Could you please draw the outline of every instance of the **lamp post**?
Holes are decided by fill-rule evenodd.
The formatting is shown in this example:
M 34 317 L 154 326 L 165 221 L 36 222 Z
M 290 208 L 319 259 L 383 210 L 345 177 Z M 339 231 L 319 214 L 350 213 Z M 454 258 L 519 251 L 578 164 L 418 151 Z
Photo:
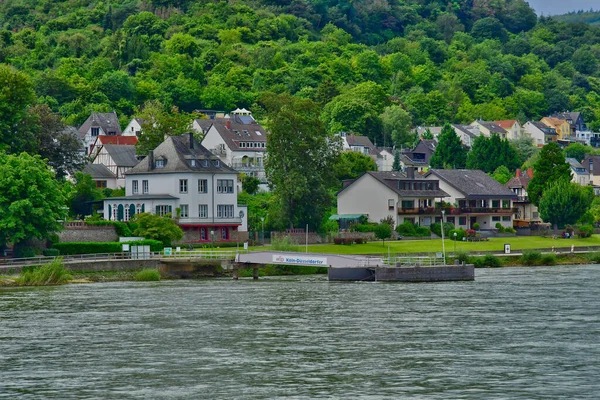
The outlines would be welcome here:
M 456 257 L 456 246 L 457 236 L 457 232 L 455 232 L 453 233 L 454 239 L 454 257 Z
M 264 247 L 264 217 L 261 217 L 262 231 L 262 244 Z
M 443 210 L 441 211 L 442 215 L 441 226 L 442 242 L 442 246 L 443 260 L 445 266 L 446 264 L 445 250 L 444 235 L 444 220 L 445 210 Z

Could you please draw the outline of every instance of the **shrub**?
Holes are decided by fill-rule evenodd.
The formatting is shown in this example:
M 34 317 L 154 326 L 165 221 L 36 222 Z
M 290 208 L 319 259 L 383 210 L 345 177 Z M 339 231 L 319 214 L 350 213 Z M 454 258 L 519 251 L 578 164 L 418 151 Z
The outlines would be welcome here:
M 435 223 L 430 226 L 432 232 L 439 236 L 441 236 L 442 235 L 441 230 L 441 223 Z M 444 233 L 445 237 L 448 237 L 451 230 L 455 229 L 455 228 L 454 224 L 447 222 L 445 223 L 444 224 Z
M 367 243 L 367 239 L 365 238 L 355 238 L 354 241 L 356 244 L 365 244 Z
M 454 259 L 459 261 L 461 264 L 464 263 L 469 263 L 469 256 L 467 252 L 463 251 L 459 251 L 455 253 L 455 255 Z
M 516 230 L 514 228 L 510 227 L 506 228 L 504 228 L 504 233 L 508 233 L 515 234 L 516 232 Z
M 503 225 L 499 222 L 498 221 L 495 225 L 495 226 L 499 233 L 504 233 L 505 231 L 505 229 Z
M 24 245 L 18 245 L 14 247 L 14 257 L 17 258 L 29 258 L 34 257 L 36 256 L 34 248 L 30 246 Z
M 396 227 L 396 232 L 402 236 L 413 237 L 427 237 L 431 235 L 431 230 L 427 227 L 422 227 L 416 224 L 409 222 L 405 222 Z
M 44 256 L 48 256 L 55 257 L 60 255 L 60 251 L 58 249 L 54 248 L 43 249 L 43 254 Z
M 594 253 L 590 253 L 586 256 L 589 261 L 593 263 L 600 263 L 600 252 L 596 252 Z
M 501 263 L 499 258 L 493 255 L 486 255 L 483 257 L 479 257 L 474 260 L 474 265 L 477 267 L 489 267 L 493 268 L 500 267 Z
M 576 234 L 581 238 L 587 238 L 591 237 L 594 231 L 594 229 L 592 225 L 588 224 L 584 225 L 581 225 L 577 226 Z
M 122 252 L 122 245 L 126 243 L 116 242 L 64 242 L 54 244 L 54 248 L 59 250 L 62 255 L 88 254 L 103 253 L 117 253 Z M 126 242 L 132 246 L 149 245 L 151 251 L 160 251 L 164 248 L 162 242 L 157 240 L 145 240 L 141 241 Z
M 154 269 L 144 269 L 136 273 L 135 278 L 136 281 L 159 281 L 160 279 L 160 274 L 158 270 Z
M 378 224 L 376 223 L 365 223 L 363 224 L 355 224 L 350 227 L 350 231 L 355 232 L 374 232 L 375 228 Z
M 467 237 L 475 237 L 477 233 L 474 229 L 469 229 L 465 231 L 466 238 Z
M 556 254 L 552 253 L 550 253 L 542 255 L 541 260 L 540 260 L 542 265 L 548 265 L 546 266 L 555 265 L 557 261 Z
M 31 268 L 24 268 L 20 275 L 16 280 L 17 284 L 25 286 L 42 286 L 62 284 L 66 283 L 68 280 L 72 279 L 72 277 L 65 268 L 63 262 L 62 258 L 58 257 L 51 263 L 42 266 L 38 266 Z
M 466 231 L 461 228 L 459 229 L 454 229 L 449 232 L 449 237 L 451 240 L 455 240 L 454 235 L 455 232 L 456 234 L 456 241 L 462 241 L 463 239 L 466 235 Z
M 523 251 L 521 258 L 522 263 L 529 266 L 533 265 L 537 265 L 541 262 L 542 256 L 541 252 L 535 251 Z
M 476 224 L 475 222 L 472 226 L 472 228 L 477 231 L 480 229 L 480 224 L 476 222 Z
M 290 236 L 284 236 L 280 238 L 275 237 L 271 239 L 271 249 L 279 251 L 288 251 L 295 252 L 300 251 L 300 246 L 295 243 L 291 240 Z

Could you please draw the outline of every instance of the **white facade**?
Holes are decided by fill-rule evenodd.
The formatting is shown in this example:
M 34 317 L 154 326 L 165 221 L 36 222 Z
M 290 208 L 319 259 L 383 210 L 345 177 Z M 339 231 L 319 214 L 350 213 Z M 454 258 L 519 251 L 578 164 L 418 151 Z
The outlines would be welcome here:
M 140 120 L 136 118 L 133 118 L 122 133 L 123 136 L 134 136 L 139 137 L 141 134 L 142 128 L 140 122 Z
M 544 145 L 546 140 L 544 132 L 537 127 L 529 121 L 524 125 L 524 134 L 527 136 L 532 138 L 533 140 L 534 145 L 538 146 L 542 146 Z
M 376 159 L 377 169 L 379 171 L 392 171 L 393 167 L 394 158 L 394 154 L 389 150 L 384 148 L 379 150 L 379 154 Z
M 369 222 L 378 222 L 382 219 L 392 216 L 395 222 L 397 219 L 397 209 L 398 195 L 369 174 L 365 174 L 353 184 L 348 187 L 338 195 L 337 204 L 338 214 L 367 214 Z M 393 201 L 393 205 L 390 209 L 388 202 Z

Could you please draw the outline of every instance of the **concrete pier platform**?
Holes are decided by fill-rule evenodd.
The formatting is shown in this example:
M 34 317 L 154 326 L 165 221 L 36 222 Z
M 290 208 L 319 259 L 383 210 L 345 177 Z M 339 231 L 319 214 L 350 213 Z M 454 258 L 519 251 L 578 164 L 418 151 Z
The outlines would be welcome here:
M 330 281 L 371 281 L 394 282 L 433 282 L 456 281 L 470 281 L 475 280 L 474 265 L 442 265 L 440 266 L 421 266 L 385 267 L 363 268 L 329 268 L 328 273 L 328 277 Z

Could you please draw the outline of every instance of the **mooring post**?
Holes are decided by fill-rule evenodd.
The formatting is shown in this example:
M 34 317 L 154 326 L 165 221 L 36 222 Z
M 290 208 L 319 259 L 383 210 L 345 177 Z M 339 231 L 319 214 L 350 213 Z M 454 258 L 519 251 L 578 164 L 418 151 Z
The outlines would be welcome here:
M 238 280 L 239 278 L 239 270 L 237 265 L 238 264 L 234 265 L 233 272 L 233 280 Z
M 256 268 L 253 268 L 253 280 L 258 280 L 259 276 L 258 269 L 258 267 L 254 267 Z

